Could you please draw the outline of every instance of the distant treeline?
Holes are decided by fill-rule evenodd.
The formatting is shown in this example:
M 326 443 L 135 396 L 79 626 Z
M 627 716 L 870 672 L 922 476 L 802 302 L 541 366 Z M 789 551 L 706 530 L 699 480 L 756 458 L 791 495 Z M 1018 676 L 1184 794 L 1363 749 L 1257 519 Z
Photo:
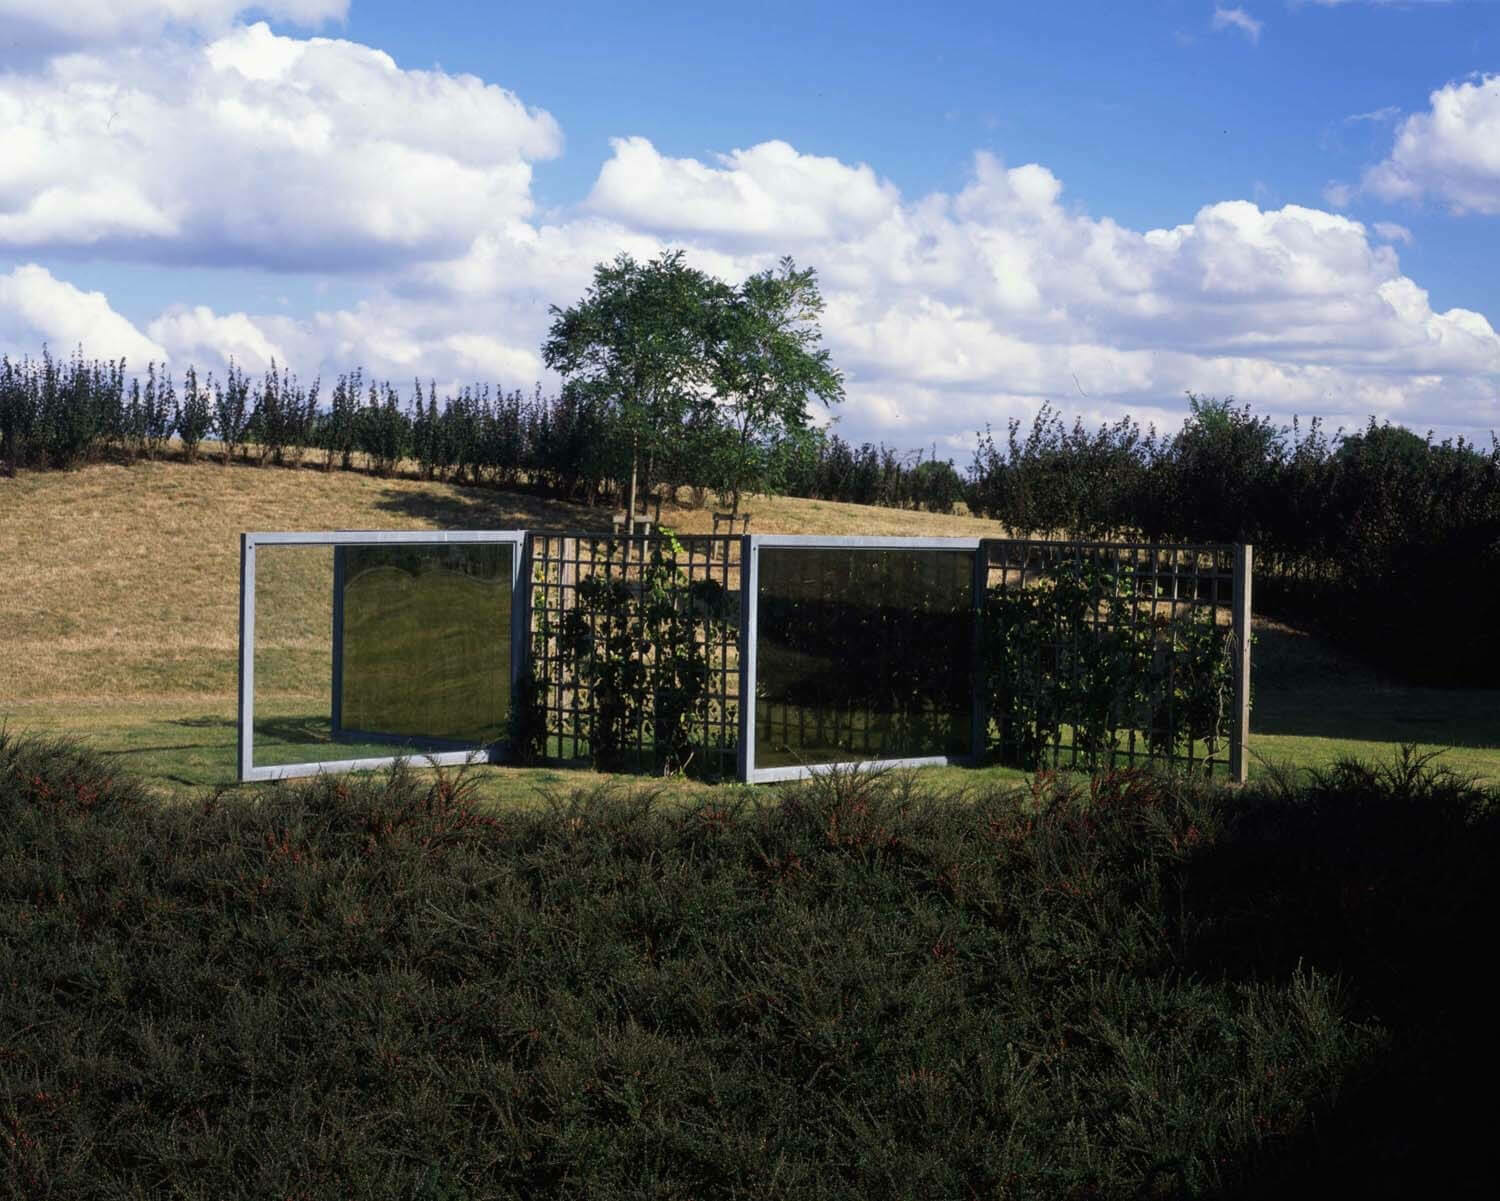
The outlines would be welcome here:
M 1190 415 L 1174 435 L 1145 430 L 1128 417 L 1091 431 L 1044 407 L 1027 430 L 1013 419 L 1003 440 L 985 431 L 963 477 L 950 462 L 865 443 L 856 449 L 837 435 L 814 429 L 761 448 L 763 488 L 794 496 L 950 512 L 961 502 L 1021 535 L 1254 543 L 1256 610 L 1311 621 L 1407 679 L 1500 686 L 1500 439 L 1485 449 L 1460 439 L 1438 442 L 1386 424 L 1328 436 L 1317 420 L 1285 428 L 1232 403 L 1189 397 Z M 290 372 L 272 370 L 256 381 L 232 364 L 222 381 L 187 368 L 180 392 L 170 375 L 150 365 L 144 379 L 128 377 L 124 362 L 52 359 L 45 351 L 40 359 L 0 360 L 0 462 L 8 470 L 160 456 L 175 435 L 189 461 L 211 440 L 222 460 L 392 472 L 402 465 L 428 478 L 536 490 L 595 502 L 620 496 L 630 457 L 605 414 L 566 389 L 553 397 L 472 386 L 442 398 L 416 380 L 405 402 L 389 382 L 366 381 L 359 369 L 340 376 L 325 401 L 318 380 L 304 387 Z M 642 464 L 646 486 L 693 489 L 698 504 L 714 489 L 722 426 L 688 424 L 662 460 Z
M 124 361 L 86 360 L 81 351 L 62 361 L 44 351 L 40 359 L 0 360 L 0 471 L 74 468 L 91 462 L 160 458 L 175 436 L 187 461 L 197 459 L 207 441 L 220 461 L 368 470 L 382 475 L 413 466 L 422 476 L 457 483 L 526 488 L 593 501 L 621 496 L 629 472 L 630 454 L 608 411 L 568 389 L 551 396 L 472 385 L 439 400 L 435 384 L 414 380 L 404 401 L 390 381 L 366 380 L 360 368 L 341 375 L 325 397 L 319 378 L 305 386 L 290 371 L 273 368 L 256 381 L 232 363 L 222 380 L 187 367 L 180 392 L 171 374 L 149 363 L 144 379 L 129 377 Z M 768 490 L 783 494 L 949 512 L 964 498 L 964 482 L 951 464 L 867 444 L 855 450 L 839 437 L 812 430 L 757 448 L 763 460 L 759 475 Z M 708 421 L 689 421 L 664 456 L 641 464 L 645 487 L 692 488 L 700 505 L 715 490 L 723 443 L 733 433 Z

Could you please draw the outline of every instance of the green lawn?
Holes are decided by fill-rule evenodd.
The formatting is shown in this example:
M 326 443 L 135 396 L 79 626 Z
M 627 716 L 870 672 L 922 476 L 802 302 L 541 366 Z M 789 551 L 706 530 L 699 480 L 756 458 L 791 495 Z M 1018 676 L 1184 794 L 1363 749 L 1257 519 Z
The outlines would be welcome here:
M 1395 683 L 1336 652 L 1317 639 L 1273 622 L 1257 622 L 1253 650 L 1252 777 L 1267 764 L 1326 769 L 1341 757 L 1388 760 L 1396 747 L 1408 743 L 1442 754 L 1441 762 L 1457 771 L 1491 782 L 1500 782 L 1500 689 L 1437 689 Z

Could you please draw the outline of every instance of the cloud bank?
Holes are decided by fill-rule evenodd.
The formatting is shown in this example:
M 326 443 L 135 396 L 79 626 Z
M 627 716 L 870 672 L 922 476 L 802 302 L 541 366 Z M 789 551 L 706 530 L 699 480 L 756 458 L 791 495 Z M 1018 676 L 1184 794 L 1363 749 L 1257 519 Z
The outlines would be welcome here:
M 294 270 L 368 270 L 455 253 L 495 221 L 529 215 L 531 162 L 561 153 L 562 135 L 550 114 L 527 107 L 511 93 L 472 77 L 400 69 L 387 54 L 348 41 L 280 37 L 260 22 L 167 58 L 135 46 L 55 57 L 38 73 L 0 75 L 0 128 L 6 129 L 7 151 L 0 163 L 0 248 L 31 255 L 85 249 L 102 256 Z
M 342 21 L 347 15 L 350 0 L 266 0 L 253 4 L 239 0 L 29 0 L 0 0 L 0 24 L 6 31 L 6 41 L 20 47 L 56 50 L 117 42 L 144 43 L 169 31 L 215 34 L 227 31 L 241 13 L 254 9 L 276 20 L 311 29 L 329 21 Z
M 1482 313 L 1434 309 L 1424 288 L 1403 273 L 1396 245 L 1411 238 L 1404 228 L 1291 204 L 1272 210 L 1238 198 L 1205 205 L 1175 227 L 1140 231 L 1081 209 L 1048 167 L 977 152 L 958 190 L 907 197 L 872 165 L 807 154 L 777 139 L 699 159 L 666 156 L 642 133 L 621 134 L 577 207 L 541 216 L 531 198 L 531 164 L 562 153 L 562 134 L 551 115 L 476 77 L 402 69 L 384 52 L 344 40 L 280 36 L 255 23 L 155 56 L 127 43 L 50 56 L 35 69 L 0 75 L 0 125 L 15 132 L 0 168 L 0 253 L 23 265 L 0 279 L 0 350 L 35 352 L 40 342 L 212 369 L 231 357 L 255 371 L 276 359 L 308 378 L 358 366 L 398 381 L 435 379 L 441 387 L 477 379 L 526 388 L 538 377 L 549 304 L 569 305 L 587 288 L 594 264 L 623 250 L 642 258 L 681 245 L 694 265 L 734 281 L 789 254 L 817 269 L 827 302 L 823 329 L 850 396 L 839 417 L 846 436 L 965 452 L 976 429 L 1052 402 L 1093 422 L 1129 413 L 1175 427 L 1185 391 L 1235 396 L 1279 417 L 1297 412 L 1360 423 L 1370 412 L 1415 426 L 1472 432 L 1500 426 L 1500 338 Z M 119 262 L 202 264 L 352 278 L 363 290 L 357 304 L 297 315 L 218 311 L 189 295 L 134 327 L 102 296 L 67 284 L 67 261 L 78 255 Z M 1462 193 L 1481 212 L 1491 79 L 1453 90 L 1454 123 L 1434 92 L 1433 112 L 1399 127 L 1395 152 L 1370 177 L 1397 196 Z M 307 20 L 339 5 L 298 0 Z M 228 3 L 195 6 L 209 15 L 235 11 Z

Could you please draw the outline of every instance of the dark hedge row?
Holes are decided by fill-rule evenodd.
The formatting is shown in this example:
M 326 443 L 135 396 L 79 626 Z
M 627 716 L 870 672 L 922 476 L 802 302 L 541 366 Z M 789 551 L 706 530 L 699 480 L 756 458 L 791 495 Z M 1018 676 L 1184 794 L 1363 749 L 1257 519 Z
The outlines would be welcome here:
M 599 414 L 569 396 L 494 392 L 487 387 L 467 387 L 439 405 L 435 388 L 415 381 L 410 398 L 403 402 L 391 382 L 365 381 L 361 369 L 340 376 L 326 400 L 320 399 L 321 380 L 304 387 L 292 373 L 273 369 L 256 382 L 232 364 L 222 381 L 187 368 L 180 395 L 171 376 L 149 365 L 146 380 L 128 379 L 124 362 L 88 361 L 79 352 L 65 362 L 43 353 L 41 360 L 0 361 L 0 462 L 12 471 L 19 467 L 71 468 L 91 461 L 159 456 L 175 435 L 190 462 L 206 440 L 216 442 L 219 459 L 292 466 L 309 460 L 328 469 L 362 467 L 383 475 L 412 460 L 426 478 L 514 486 L 522 482 L 566 493 L 598 488 L 617 466 L 609 456 L 610 436 Z
M 1253 543 L 1256 549 L 1255 610 L 1310 620 L 1371 659 L 1408 678 L 1434 683 L 1500 686 L 1500 625 L 1493 618 L 1500 589 L 1500 439 L 1485 450 L 1461 439 L 1440 442 L 1370 420 L 1365 429 L 1329 438 L 1319 425 L 1282 427 L 1242 406 L 1190 397 L 1191 414 L 1174 437 L 1143 431 L 1128 418 L 1090 433 L 1077 423 L 1070 431 L 1051 410 L 1043 410 L 1024 439 L 1013 421 L 1005 447 L 984 435 L 970 473 L 969 506 L 1020 533 Z
M 761 450 L 760 488 L 795 496 L 951 512 L 959 501 L 1014 533 L 1256 544 L 1257 610 L 1315 623 L 1373 660 L 1410 679 L 1443 684 L 1500 685 L 1500 625 L 1489 618 L 1500 586 L 1500 439 L 1485 449 L 1459 439 L 1440 442 L 1371 420 L 1363 430 L 1328 437 L 1320 425 L 1281 427 L 1241 406 L 1189 396 L 1191 413 L 1177 434 L 1144 431 L 1129 417 L 1091 432 L 1044 407 L 1025 436 L 1014 419 L 1003 442 L 983 433 L 965 480 L 949 462 L 866 443 L 856 449 L 836 434 L 805 430 Z M 391 383 L 366 381 L 359 369 L 339 377 L 325 404 L 318 380 L 305 387 L 285 370 L 254 381 L 233 365 L 222 382 L 187 369 L 180 394 L 171 376 L 150 365 L 144 380 L 128 377 L 124 364 L 84 360 L 81 350 L 69 360 L 0 360 L 0 463 L 5 467 L 71 467 L 90 460 L 161 455 L 174 435 L 190 460 L 204 440 L 217 440 L 221 457 L 390 472 L 409 462 L 426 478 L 537 489 L 596 502 L 620 497 L 629 472 L 628 444 L 603 411 L 567 391 L 552 397 L 470 387 L 442 399 L 418 381 L 404 403 Z M 698 414 L 658 459 L 641 464 L 645 487 L 691 488 L 699 504 L 718 486 L 726 430 Z
M 650 794 L 580 793 L 541 812 L 481 813 L 462 778 L 338 777 L 163 806 L 110 764 L 73 746 L 0 735 L 0 1198 L 257 1197 L 1135 1198 L 1464 1195 L 1488 1162 L 1490 1108 L 1472 1101 L 1493 1067 L 1485 953 L 1496 918 L 1497 798 L 1409 761 L 1376 772 L 1349 764 L 1307 788 L 1219 793 L 1179 779 L 1116 772 L 1070 788 L 1044 775 L 1028 790 L 938 797 L 907 776 L 832 776 L 743 802 L 720 796 L 683 810 L 653 805 Z
M 107 458 L 127 461 L 161 456 L 174 436 L 190 462 L 205 441 L 217 442 L 218 457 L 278 466 L 314 462 L 328 469 L 361 467 L 384 475 L 409 462 L 426 478 L 532 488 L 593 500 L 620 492 L 631 465 L 624 437 L 616 437 L 610 416 L 574 392 L 545 397 L 539 383 L 531 397 L 475 384 L 439 401 L 434 384 L 415 381 L 405 401 L 389 381 L 366 380 L 361 369 L 340 375 L 330 394 L 321 398 L 321 380 L 303 386 L 291 372 L 273 369 L 257 381 L 232 364 L 222 381 L 187 368 L 180 394 L 171 375 L 150 364 L 144 381 L 128 376 L 125 362 L 86 360 L 80 350 L 64 362 L 44 351 L 40 359 L 0 360 L 0 469 L 70 468 Z M 841 439 L 810 431 L 761 449 L 762 487 L 795 495 L 950 512 L 963 497 L 963 482 L 950 463 L 903 456 L 884 446 L 852 448 Z M 699 504 L 722 484 L 723 451 L 738 435 L 697 415 L 659 460 L 641 463 L 645 487 L 693 488 Z

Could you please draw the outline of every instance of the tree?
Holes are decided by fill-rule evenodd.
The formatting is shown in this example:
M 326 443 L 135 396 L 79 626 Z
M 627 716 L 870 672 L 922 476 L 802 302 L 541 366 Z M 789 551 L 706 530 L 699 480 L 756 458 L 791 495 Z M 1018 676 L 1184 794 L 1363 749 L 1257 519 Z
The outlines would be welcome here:
M 183 447 L 185 460 L 190 463 L 196 459 L 200 442 L 212 430 L 213 412 L 210 398 L 211 386 L 211 376 L 208 386 L 200 387 L 195 368 L 189 365 L 186 371 L 183 401 L 175 411 L 174 424 Z
M 818 347 L 822 335 L 817 321 L 824 307 L 813 268 L 798 271 L 789 255 L 775 268 L 749 276 L 737 291 L 721 288 L 714 296 L 710 338 L 711 384 L 730 436 L 719 449 L 717 483 L 737 514 L 743 492 L 769 483 L 775 445 L 809 426 L 808 400 L 815 398 L 827 406 L 844 399 L 842 375 L 831 366 L 829 351 Z
M 680 428 L 707 379 L 706 324 L 717 281 L 683 263 L 684 251 L 669 251 L 642 265 L 625 253 L 595 267 L 593 284 L 579 303 L 565 310 L 549 306 L 554 319 L 542 351 L 546 365 L 568 378 L 570 394 L 598 405 L 608 414 L 628 453 L 630 476 L 628 494 L 629 513 L 635 514 L 641 465 L 661 458 L 674 429 Z
M 243 447 L 250 420 L 249 394 L 251 385 L 248 377 L 230 358 L 224 386 L 214 385 L 214 427 L 221 444 L 222 461 L 227 467 L 236 449 Z

